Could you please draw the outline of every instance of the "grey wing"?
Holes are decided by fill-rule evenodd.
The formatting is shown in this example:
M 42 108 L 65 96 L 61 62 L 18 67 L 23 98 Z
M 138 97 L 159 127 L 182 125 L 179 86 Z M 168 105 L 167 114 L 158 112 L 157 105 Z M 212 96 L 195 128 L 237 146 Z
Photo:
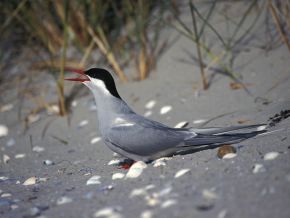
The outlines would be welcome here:
M 146 119 L 141 117 L 136 120 L 132 117 L 129 122 L 134 124 L 129 126 L 123 125 L 117 125 L 112 127 L 107 135 L 107 139 L 113 144 L 121 149 L 134 154 L 142 156 L 150 156 L 155 154 L 166 150 L 171 149 L 184 144 L 184 140 L 188 135 L 193 136 L 193 134 L 187 131 L 179 130 L 172 128 L 166 126 L 160 123 Z

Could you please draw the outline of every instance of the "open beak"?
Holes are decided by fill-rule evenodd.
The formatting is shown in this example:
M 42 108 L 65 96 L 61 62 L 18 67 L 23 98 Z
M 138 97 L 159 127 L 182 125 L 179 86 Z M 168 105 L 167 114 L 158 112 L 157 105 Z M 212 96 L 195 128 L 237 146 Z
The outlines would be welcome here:
M 76 81 L 81 82 L 90 81 L 88 77 L 85 74 L 83 70 L 79 69 L 69 68 L 65 68 L 65 72 L 66 71 L 74 73 L 81 75 L 80 77 L 74 78 L 65 78 L 65 80 L 72 81 Z

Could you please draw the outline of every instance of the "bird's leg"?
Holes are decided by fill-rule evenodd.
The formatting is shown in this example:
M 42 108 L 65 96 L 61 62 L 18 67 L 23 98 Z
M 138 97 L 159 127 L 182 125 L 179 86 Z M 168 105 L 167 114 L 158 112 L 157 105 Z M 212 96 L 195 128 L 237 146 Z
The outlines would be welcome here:
M 123 161 L 118 164 L 118 168 L 121 169 L 126 169 L 124 170 L 130 169 L 130 167 L 137 161 L 135 161 L 131 159 L 124 159 Z

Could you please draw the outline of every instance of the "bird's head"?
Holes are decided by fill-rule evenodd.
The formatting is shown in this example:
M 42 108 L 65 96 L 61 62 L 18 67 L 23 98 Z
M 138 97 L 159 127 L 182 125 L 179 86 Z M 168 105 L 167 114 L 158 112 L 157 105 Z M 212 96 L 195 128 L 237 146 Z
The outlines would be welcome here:
M 80 77 L 74 78 L 66 78 L 65 80 L 80 82 L 81 82 L 87 86 L 87 87 L 93 91 L 95 90 L 99 90 L 103 92 L 104 94 L 108 94 L 121 99 L 121 98 L 118 93 L 116 87 L 113 77 L 107 70 L 100 68 L 92 68 L 86 71 L 70 69 L 69 71 L 81 75 Z

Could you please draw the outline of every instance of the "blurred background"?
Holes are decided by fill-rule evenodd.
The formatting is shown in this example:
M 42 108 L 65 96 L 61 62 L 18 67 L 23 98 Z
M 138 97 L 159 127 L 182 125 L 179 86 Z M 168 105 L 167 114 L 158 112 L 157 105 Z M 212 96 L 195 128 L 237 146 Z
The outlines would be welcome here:
M 193 66 L 192 73 L 198 76 L 200 82 L 199 89 L 209 89 L 214 75 L 218 73 L 231 79 L 231 89 L 243 89 L 247 92 L 247 84 L 243 84 L 243 78 L 235 63 L 236 57 L 243 52 L 248 51 L 250 46 L 258 47 L 268 52 L 284 45 L 290 51 L 289 31 L 290 27 L 290 1 L 286 0 L 235 0 L 230 1 L 214 0 L 191 1 L 161 0 L 125 0 L 121 1 L 109 0 L 86 0 L 82 1 L 76 0 L 71 1 L 67 0 L 1 0 L 0 5 L 1 32 L 0 39 L 0 80 L 1 102 L 5 101 L 5 91 L 11 87 L 17 87 L 15 96 L 34 105 L 25 115 L 30 115 L 45 110 L 62 115 L 66 115 L 74 98 L 81 93 L 77 85 L 69 90 L 64 90 L 64 74 L 72 69 L 86 69 L 93 66 L 106 67 L 112 70 L 122 83 L 145 80 L 154 71 L 158 72 L 158 60 L 179 40 L 185 39 L 192 41 L 192 47 L 183 50 L 187 57 L 173 60 L 171 64 L 189 64 Z M 239 9 L 233 12 L 232 7 Z

